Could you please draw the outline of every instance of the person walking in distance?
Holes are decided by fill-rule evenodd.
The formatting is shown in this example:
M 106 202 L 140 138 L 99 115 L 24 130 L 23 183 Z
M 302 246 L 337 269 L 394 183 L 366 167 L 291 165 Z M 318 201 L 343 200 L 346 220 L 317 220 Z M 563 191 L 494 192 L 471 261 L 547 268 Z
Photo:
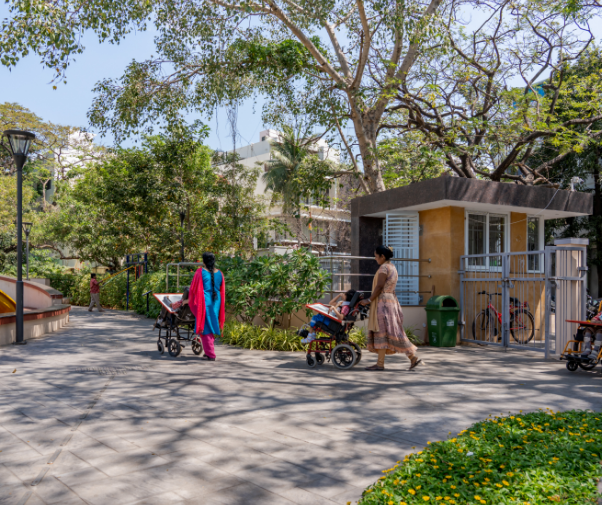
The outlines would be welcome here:
M 96 274 L 92 272 L 90 283 L 90 294 L 91 300 L 90 305 L 88 309 L 89 312 L 91 312 L 95 304 L 100 312 L 104 312 L 100 303 L 100 287 L 99 283 L 96 278 Z

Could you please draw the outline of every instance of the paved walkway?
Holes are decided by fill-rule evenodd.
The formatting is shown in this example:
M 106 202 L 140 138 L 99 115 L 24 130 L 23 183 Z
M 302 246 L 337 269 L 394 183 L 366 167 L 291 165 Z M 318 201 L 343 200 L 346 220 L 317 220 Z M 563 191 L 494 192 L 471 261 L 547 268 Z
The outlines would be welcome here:
M 118 313 L 92 314 L 74 307 L 69 325 L 59 333 L 31 341 L 27 345 L 0 348 L 0 504 L 188 504 L 208 505 L 277 504 L 342 504 L 359 499 L 362 490 L 405 454 L 459 430 L 492 413 L 540 409 L 602 409 L 602 378 L 599 372 L 567 372 L 563 364 L 542 361 L 536 354 L 466 348 L 422 351 L 429 365 L 409 373 L 405 356 L 388 357 L 386 373 L 368 373 L 359 367 L 349 372 L 337 372 L 330 364 L 314 370 L 306 368 L 303 354 L 263 352 L 217 347 L 218 362 L 201 362 L 187 347 L 179 358 L 158 355 L 150 321 Z

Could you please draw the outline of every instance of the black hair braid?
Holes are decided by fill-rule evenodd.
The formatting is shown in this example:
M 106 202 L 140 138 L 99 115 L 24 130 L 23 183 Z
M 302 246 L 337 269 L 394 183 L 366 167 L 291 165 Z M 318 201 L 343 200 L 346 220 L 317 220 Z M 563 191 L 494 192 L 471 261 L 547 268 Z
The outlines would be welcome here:
M 213 253 L 207 252 L 203 254 L 203 262 L 208 271 L 211 273 L 212 291 L 212 299 L 215 301 L 218 295 L 215 286 L 215 257 Z

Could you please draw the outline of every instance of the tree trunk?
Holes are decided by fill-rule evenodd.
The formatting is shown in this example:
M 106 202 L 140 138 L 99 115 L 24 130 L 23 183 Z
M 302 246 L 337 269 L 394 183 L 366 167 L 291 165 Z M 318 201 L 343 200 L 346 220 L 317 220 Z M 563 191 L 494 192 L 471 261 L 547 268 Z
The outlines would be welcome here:
M 376 147 L 377 145 L 377 131 L 380 118 L 373 117 L 376 111 L 369 109 L 365 112 L 360 112 L 358 104 L 353 96 L 349 95 L 349 100 L 351 107 L 351 117 L 358 142 L 359 149 L 361 154 L 364 173 L 364 180 L 368 189 L 371 194 L 384 191 L 386 190 L 379 164 Z

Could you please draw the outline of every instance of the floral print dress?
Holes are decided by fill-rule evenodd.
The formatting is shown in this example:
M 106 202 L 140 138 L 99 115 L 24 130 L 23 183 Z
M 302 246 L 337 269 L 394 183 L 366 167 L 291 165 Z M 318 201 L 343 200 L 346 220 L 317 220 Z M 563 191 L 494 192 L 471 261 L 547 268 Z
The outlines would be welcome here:
M 386 354 L 403 353 L 411 357 L 417 349 L 408 339 L 403 328 L 403 313 L 396 295 L 395 290 L 398 278 L 398 274 L 396 269 L 392 264 L 387 262 L 380 266 L 375 276 L 383 273 L 388 277 L 382 292 L 378 297 L 377 310 L 378 331 L 368 331 L 367 345 L 368 351 L 375 352 L 380 349 L 386 349 Z

